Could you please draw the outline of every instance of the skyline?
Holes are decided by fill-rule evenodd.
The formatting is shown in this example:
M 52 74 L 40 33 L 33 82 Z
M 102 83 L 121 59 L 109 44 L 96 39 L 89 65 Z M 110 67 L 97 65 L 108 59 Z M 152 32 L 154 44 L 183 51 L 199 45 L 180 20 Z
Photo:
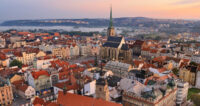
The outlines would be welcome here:
M 1 12 L 0 20 L 10 20 L 33 19 L 67 19 L 71 18 L 75 19 L 82 18 L 108 18 L 109 16 L 109 12 L 110 4 L 112 4 L 113 10 L 113 18 L 124 17 L 145 17 L 163 19 L 200 19 L 200 14 L 198 14 L 200 11 L 200 1 L 198 0 L 172 0 L 174 1 L 165 0 L 159 1 L 161 0 L 124 0 L 122 3 L 121 0 L 59 0 L 59 2 L 56 0 L 16 0 L 18 1 L 12 0 L 1 0 L 0 3 L 0 14 Z

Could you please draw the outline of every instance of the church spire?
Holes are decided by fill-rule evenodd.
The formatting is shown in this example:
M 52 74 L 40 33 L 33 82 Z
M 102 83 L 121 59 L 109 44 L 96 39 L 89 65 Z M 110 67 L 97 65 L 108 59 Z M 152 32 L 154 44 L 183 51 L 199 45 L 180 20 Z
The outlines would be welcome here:
M 109 26 L 107 31 L 107 35 L 108 37 L 111 36 L 115 36 L 115 31 L 113 25 L 112 12 L 112 5 L 110 8 L 110 19 Z
M 111 4 L 110 11 L 110 20 L 109 27 L 112 28 L 113 27 L 112 16 L 112 6 Z

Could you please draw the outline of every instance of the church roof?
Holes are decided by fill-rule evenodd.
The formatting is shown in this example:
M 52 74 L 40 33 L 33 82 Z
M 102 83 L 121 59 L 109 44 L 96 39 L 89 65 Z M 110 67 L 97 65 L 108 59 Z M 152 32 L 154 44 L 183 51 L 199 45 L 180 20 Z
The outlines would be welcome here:
M 121 44 L 119 43 L 107 42 L 103 44 L 103 47 L 108 47 L 119 48 L 117 47 Z
M 113 42 L 120 43 L 122 41 L 122 37 L 115 37 L 109 36 L 107 40 L 107 42 Z

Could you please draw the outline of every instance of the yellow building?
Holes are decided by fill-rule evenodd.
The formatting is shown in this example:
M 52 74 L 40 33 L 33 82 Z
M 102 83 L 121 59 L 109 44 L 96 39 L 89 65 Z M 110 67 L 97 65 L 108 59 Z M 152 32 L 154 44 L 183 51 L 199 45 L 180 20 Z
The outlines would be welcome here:
M 52 52 L 53 56 L 64 58 L 69 58 L 70 56 L 70 51 L 68 47 L 61 47 L 59 48 L 54 48 Z
M 26 46 L 26 41 L 17 41 L 19 42 L 15 42 L 13 45 L 13 48 L 17 48 L 21 47 Z
M 195 85 L 196 77 L 196 75 L 197 67 L 193 66 L 187 66 L 185 67 L 180 69 L 179 76 L 179 78 L 186 82 L 187 82 L 192 85 Z
M 13 95 L 12 88 L 11 86 L 4 82 L 0 81 L 0 105 L 3 106 L 7 106 L 11 104 L 12 104 L 13 99 Z
M 35 56 L 36 58 L 36 53 L 30 53 L 22 52 L 21 54 L 16 57 L 16 59 L 20 61 L 24 64 L 27 65 L 31 65 L 33 63 Z
M 4 67 L 8 67 L 9 65 L 9 57 L 8 59 L 4 53 L 0 53 L 0 65 Z
M 16 81 L 23 80 L 23 77 L 19 75 L 15 74 L 11 79 L 10 77 L 10 82 L 12 83 Z
M 42 51 L 39 51 L 36 55 L 37 59 L 38 57 L 42 57 L 46 56 L 46 53 Z

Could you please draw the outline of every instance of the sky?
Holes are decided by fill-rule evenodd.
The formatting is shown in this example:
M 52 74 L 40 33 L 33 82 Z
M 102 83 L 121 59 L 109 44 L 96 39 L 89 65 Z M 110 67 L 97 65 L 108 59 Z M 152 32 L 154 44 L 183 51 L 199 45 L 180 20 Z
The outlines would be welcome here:
M 2 20 L 6 20 L 29 19 L 42 19 L 73 18 L 108 18 L 109 16 L 109 9 L 111 4 L 112 4 L 113 10 L 113 17 L 148 17 L 152 18 L 173 19 L 200 19 L 200 0 L 0 0 L 0 21 Z

